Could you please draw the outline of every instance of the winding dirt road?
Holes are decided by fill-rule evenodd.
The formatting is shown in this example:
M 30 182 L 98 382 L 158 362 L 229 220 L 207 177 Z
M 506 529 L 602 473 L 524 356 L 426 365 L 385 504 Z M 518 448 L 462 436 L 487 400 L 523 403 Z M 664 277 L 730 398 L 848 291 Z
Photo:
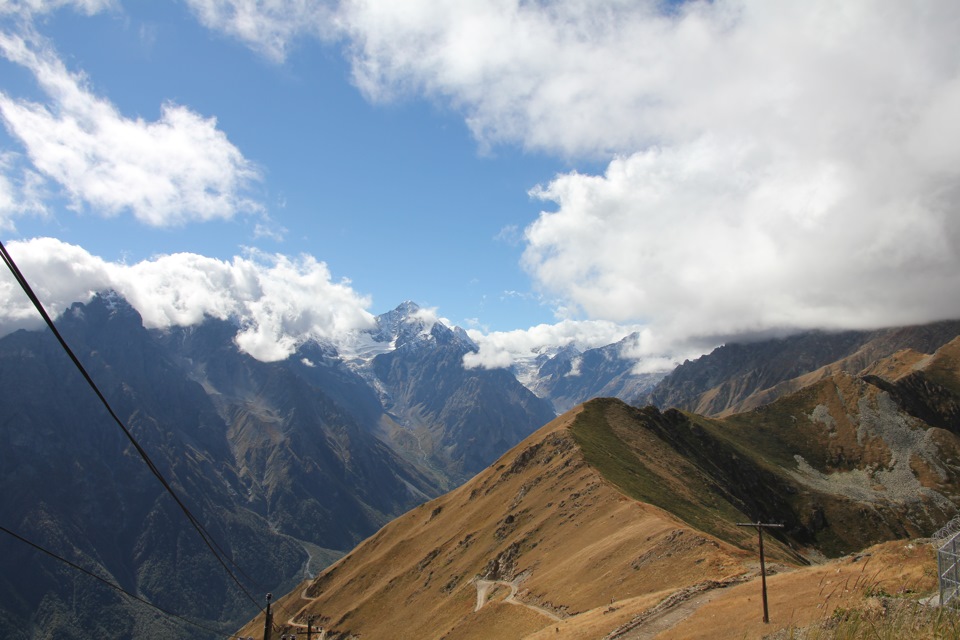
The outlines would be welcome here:
M 559 621 L 563 619 L 551 611 L 545 608 L 518 600 L 516 597 L 519 587 L 520 579 L 518 578 L 511 581 L 494 581 L 478 578 L 474 580 L 477 591 L 477 599 L 475 611 L 478 611 L 486 604 L 487 596 L 491 588 L 497 585 L 507 586 L 510 590 L 509 595 L 503 601 L 507 603 L 528 608 L 555 621 Z

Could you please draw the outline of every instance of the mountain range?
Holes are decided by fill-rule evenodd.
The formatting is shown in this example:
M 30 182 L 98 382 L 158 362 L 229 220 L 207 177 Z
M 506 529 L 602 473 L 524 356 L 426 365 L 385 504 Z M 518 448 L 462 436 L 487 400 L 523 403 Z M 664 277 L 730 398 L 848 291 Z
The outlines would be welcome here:
M 241 580 L 258 601 L 266 591 L 281 591 L 330 562 L 402 512 L 462 483 L 557 414 L 548 398 L 538 397 L 506 370 L 464 369 L 462 356 L 477 347 L 463 331 L 425 318 L 418 306 L 408 302 L 377 318 L 375 328 L 357 335 L 347 347 L 310 341 L 284 362 L 263 363 L 242 352 L 233 340 L 239 328 L 231 322 L 209 318 L 197 326 L 146 330 L 138 313 L 119 294 L 106 292 L 69 308 L 56 324 L 118 414 L 224 551 L 248 574 Z M 160 606 L 207 625 L 235 625 L 252 614 L 254 603 L 232 582 L 142 462 L 48 331 L 18 331 L 0 339 L 0 397 L 8 412 L 0 428 L 0 507 L 6 528 Z M 103 587 L 76 592 L 89 578 L 51 560 L 40 562 L 35 551 L 6 536 L 0 538 L 2 558 L 0 633 L 5 637 L 90 638 L 127 633 L 142 637 L 174 637 L 185 632 Z
M 960 493 L 960 338 L 957 334 L 928 353 L 904 347 L 848 373 L 850 345 L 809 384 L 754 409 L 718 418 L 672 408 L 635 407 L 610 397 L 583 403 L 544 426 L 464 485 L 397 518 L 314 579 L 306 581 L 282 598 L 277 630 L 303 632 L 307 622 L 324 629 L 328 639 L 372 637 L 466 639 L 800 637 L 817 624 L 843 618 L 851 608 L 888 607 L 878 596 L 930 594 L 936 588 L 932 547 L 908 539 L 929 536 L 957 513 Z M 766 548 L 777 627 L 760 622 L 756 527 L 751 522 L 783 525 L 767 531 Z M 796 347 L 801 338 L 752 346 L 747 350 L 777 352 L 776 345 Z M 721 369 L 729 349 L 700 363 L 706 370 Z M 764 366 L 783 372 L 767 380 L 804 373 L 774 361 Z M 263 631 L 260 617 L 239 631 L 243 635 Z M 893 332 L 902 337 L 930 332 L 927 327 Z M 825 343 L 821 334 L 810 335 L 813 345 Z M 806 369 L 824 367 L 812 356 Z
M 19 331 L 0 338 L 0 397 L 7 412 L 0 426 L 1 525 L 136 595 L 205 626 L 207 630 L 187 626 L 120 595 L 8 536 L 0 536 L 0 634 L 9 638 L 217 637 L 209 628 L 235 628 L 255 613 L 265 592 L 283 593 L 310 577 L 405 512 L 458 488 L 505 464 L 499 457 L 557 416 L 601 395 L 638 405 L 617 404 L 673 449 L 678 468 L 718 468 L 728 475 L 680 474 L 695 481 L 688 490 L 744 514 L 747 506 L 791 520 L 790 534 L 781 541 L 783 558 L 798 561 L 813 552 L 827 554 L 930 527 L 951 512 L 949 506 L 931 493 L 905 524 L 899 509 L 877 505 L 877 537 L 835 533 L 833 523 L 850 511 L 828 491 L 815 494 L 809 504 L 751 498 L 738 467 L 703 458 L 702 449 L 740 456 L 725 443 L 737 440 L 705 418 L 667 410 L 666 403 L 698 408 L 711 398 L 728 398 L 709 414 L 736 423 L 735 407 L 788 396 L 841 373 L 894 399 L 911 417 L 942 428 L 956 423 L 949 393 L 930 404 L 916 389 L 932 389 L 929 381 L 860 371 L 908 345 L 930 354 L 957 334 L 958 323 L 867 333 L 833 348 L 834 334 L 818 333 L 747 345 L 728 345 L 669 374 L 640 374 L 627 354 L 635 337 L 595 349 L 535 353 L 512 369 L 466 369 L 462 358 L 478 348 L 463 330 L 442 324 L 409 301 L 376 318 L 375 327 L 338 344 L 309 341 L 283 362 L 260 362 L 237 348 L 235 323 L 210 317 L 197 326 L 147 330 L 137 312 L 119 295 L 108 291 L 73 306 L 57 319 L 58 327 L 123 421 L 239 571 L 245 594 L 210 553 L 47 331 Z M 868 465 L 890 462 L 875 451 L 854 454 L 849 433 L 797 451 L 814 470 L 850 462 L 854 476 Z M 689 523 L 683 526 L 742 550 L 745 538 L 726 536 L 693 517 L 697 499 L 658 505 L 655 495 L 637 498 Z M 773 444 L 769 452 L 752 453 L 753 470 L 782 489 L 808 495 L 788 472 L 770 472 L 764 455 L 781 456 Z M 647 480 L 650 486 L 675 486 L 678 480 L 669 474 Z M 792 345 L 799 366 L 784 366 L 783 345 Z M 626 437 L 613 448 L 644 450 Z M 821 445 L 844 442 L 825 459 Z M 651 399 L 662 408 L 639 408 Z M 762 433 L 779 431 L 773 422 Z

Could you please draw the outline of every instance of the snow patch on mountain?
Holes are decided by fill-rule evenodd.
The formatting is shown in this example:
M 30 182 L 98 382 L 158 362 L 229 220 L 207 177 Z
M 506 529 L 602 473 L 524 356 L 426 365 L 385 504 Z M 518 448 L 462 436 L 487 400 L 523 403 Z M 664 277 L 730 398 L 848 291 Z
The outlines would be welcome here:
M 380 339 L 370 331 L 363 331 L 359 332 L 353 332 L 344 336 L 337 344 L 337 349 L 341 357 L 349 365 L 363 365 L 369 363 L 378 355 L 393 351 L 396 347 L 396 339 L 384 340 Z
M 565 377 L 574 377 L 579 376 L 581 372 L 580 369 L 582 362 L 582 357 L 578 356 L 570 360 L 570 369 L 565 373 Z

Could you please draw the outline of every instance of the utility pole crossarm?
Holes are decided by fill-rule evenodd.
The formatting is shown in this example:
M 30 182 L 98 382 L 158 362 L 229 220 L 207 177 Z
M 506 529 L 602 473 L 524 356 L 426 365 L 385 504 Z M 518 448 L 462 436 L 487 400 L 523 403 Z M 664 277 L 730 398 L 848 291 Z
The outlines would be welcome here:
M 766 577 L 763 538 L 763 528 L 783 528 L 784 524 L 768 523 L 763 523 L 758 521 L 755 523 L 736 523 L 739 527 L 755 527 L 758 533 L 762 591 L 763 619 L 764 624 L 769 623 L 766 583 Z

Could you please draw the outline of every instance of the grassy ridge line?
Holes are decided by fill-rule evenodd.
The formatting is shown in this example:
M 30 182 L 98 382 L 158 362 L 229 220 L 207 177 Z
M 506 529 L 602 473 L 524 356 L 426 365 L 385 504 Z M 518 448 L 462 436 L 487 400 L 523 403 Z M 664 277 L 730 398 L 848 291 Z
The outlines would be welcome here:
M 655 429 L 649 422 L 653 417 L 615 400 L 599 399 L 588 402 L 572 426 L 571 431 L 587 462 L 607 480 L 630 498 L 653 505 L 671 513 L 693 527 L 745 549 L 752 549 L 756 543 L 753 532 L 736 526 L 736 522 L 753 521 L 750 517 L 719 494 L 709 475 L 681 456 L 655 432 L 664 429 L 667 425 L 658 425 Z M 612 422 L 634 420 L 632 428 L 638 442 L 628 443 L 617 434 Z M 798 559 L 785 545 L 774 543 L 773 555 L 794 561 Z M 631 428 L 624 423 L 619 430 Z M 623 411 L 631 412 L 630 416 L 621 415 Z M 654 463 L 661 469 L 653 469 Z

